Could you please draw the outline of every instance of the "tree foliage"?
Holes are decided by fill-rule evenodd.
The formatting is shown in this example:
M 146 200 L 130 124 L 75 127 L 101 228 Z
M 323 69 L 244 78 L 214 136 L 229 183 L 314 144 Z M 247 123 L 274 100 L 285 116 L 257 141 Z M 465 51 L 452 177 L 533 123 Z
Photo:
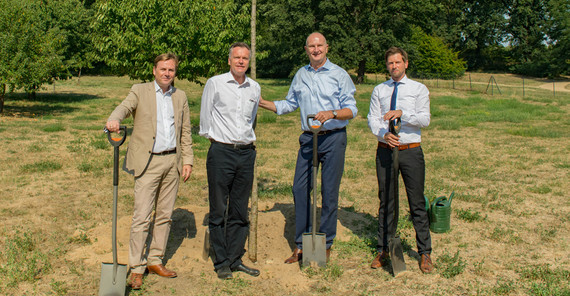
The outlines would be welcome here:
M 52 83 L 57 79 L 67 79 L 70 75 L 69 69 L 84 64 L 86 54 L 83 50 L 88 42 L 87 31 L 89 19 L 84 6 L 77 0 L 42 1 L 38 0 L 2 0 L 0 4 L 0 93 L 2 97 L 0 104 L 0 113 L 3 108 L 5 90 L 11 91 L 22 89 L 32 95 L 43 85 Z
M 196 81 L 199 77 L 210 76 L 226 68 L 229 43 L 247 40 L 249 24 L 249 7 L 231 1 L 219 0 L 167 1 L 149 0 L 123 1 L 119 0 L 109 0 L 96 2 L 97 10 L 94 24 L 94 43 L 102 60 L 118 74 L 127 75 L 133 79 L 152 80 L 153 59 L 161 53 L 172 52 L 181 57 L 177 73 L 178 78 Z
M 410 72 L 421 77 L 430 78 L 434 78 L 451 79 L 459 77 L 464 74 L 466 69 L 464 61 L 458 58 L 458 53 L 453 51 L 445 44 L 441 38 L 434 36 L 427 35 L 420 28 L 416 28 L 413 33 L 409 53 L 410 57 L 409 66 Z

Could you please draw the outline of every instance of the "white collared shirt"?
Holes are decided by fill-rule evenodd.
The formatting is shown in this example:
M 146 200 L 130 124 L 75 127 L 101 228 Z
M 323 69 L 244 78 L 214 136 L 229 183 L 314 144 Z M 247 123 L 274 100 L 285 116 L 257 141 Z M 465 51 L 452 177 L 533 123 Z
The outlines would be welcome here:
M 421 142 L 421 133 L 420 129 L 429 125 L 430 121 L 430 108 L 429 91 L 425 85 L 404 76 L 399 82 L 395 110 L 402 110 L 401 127 L 399 134 L 400 138 L 399 142 L 403 145 L 411 143 L 417 143 Z M 383 137 L 388 131 L 388 121 L 383 119 L 384 115 L 390 110 L 390 105 L 392 93 L 394 89 L 394 81 L 391 79 L 375 87 L 371 95 L 370 108 L 368 116 L 368 125 L 374 135 L 376 135 L 379 141 L 386 143 Z
M 154 83 L 156 95 L 157 124 L 155 142 L 152 151 L 155 153 L 172 150 L 176 148 L 176 137 L 173 105 L 172 100 L 172 93 L 175 89 L 170 85 L 168 92 L 163 92 L 159 85 L 155 81 Z
M 256 115 L 260 98 L 260 85 L 252 79 L 246 77 L 244 83 L 240 84 L 236 81 L 231 73 L 227 72 L 210 78 L 205 85 L 201 100 L 200 123 L 200 128 L 199 135 L 219 142 L 233 144 L 250 144 L 256 140 L 253 125 Z

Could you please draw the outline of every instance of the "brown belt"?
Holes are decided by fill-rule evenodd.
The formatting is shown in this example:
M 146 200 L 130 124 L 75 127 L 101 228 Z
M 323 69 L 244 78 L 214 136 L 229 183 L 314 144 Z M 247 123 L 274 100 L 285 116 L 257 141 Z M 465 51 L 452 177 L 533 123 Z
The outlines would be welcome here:
M 156 153 L 153 152 L 152 155 L 166 155 L 174 153 L 176 153 L 176 147 L 175 149 L 164 151 Z
M 399 150 L 405 150 L 411 148 L 415 148 L 420 146 L 420 143 L 409 143 L 411 144 L 401 145 L 399 146 Z M 379 141 L 377 146 L 388 149 L 392 149 L 385 143 Z

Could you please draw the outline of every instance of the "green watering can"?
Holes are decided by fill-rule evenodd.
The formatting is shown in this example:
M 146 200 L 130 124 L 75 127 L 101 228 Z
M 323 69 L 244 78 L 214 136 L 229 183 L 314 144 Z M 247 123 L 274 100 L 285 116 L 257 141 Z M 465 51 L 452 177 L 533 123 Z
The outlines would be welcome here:
M 430 205 L 429 201 L 425 195 L 424 195 L 426 206 L 426 210 L 428 214 L 430 221 L 430 230 L 435 233 L 442 233 L 446 232 L 450 230 L 451 203 L 454 195 L 453 191 L 448 199 L 446 196 L 441 196 L 436 198 Z

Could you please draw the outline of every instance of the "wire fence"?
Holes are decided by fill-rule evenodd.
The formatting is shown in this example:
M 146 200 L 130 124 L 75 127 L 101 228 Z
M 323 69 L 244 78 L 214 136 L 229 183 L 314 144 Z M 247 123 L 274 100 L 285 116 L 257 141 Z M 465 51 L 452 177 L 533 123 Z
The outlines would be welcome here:
M 424 84 L 429 88 L 461 90 L 476 93 L 480 93 L 495 96 L 534 97 L 557 97 L 570 98 L 570 79 L 564 78 L 558 80 L 527 77 L 510 74 L 468 73 L 467 73 L 460 78 L 454 79 L 426 78 L 420 75 L 408 74 L 408 77 Z M 378 84 L 390 78 L 383 74 L 369 74 L 366 82 Z

